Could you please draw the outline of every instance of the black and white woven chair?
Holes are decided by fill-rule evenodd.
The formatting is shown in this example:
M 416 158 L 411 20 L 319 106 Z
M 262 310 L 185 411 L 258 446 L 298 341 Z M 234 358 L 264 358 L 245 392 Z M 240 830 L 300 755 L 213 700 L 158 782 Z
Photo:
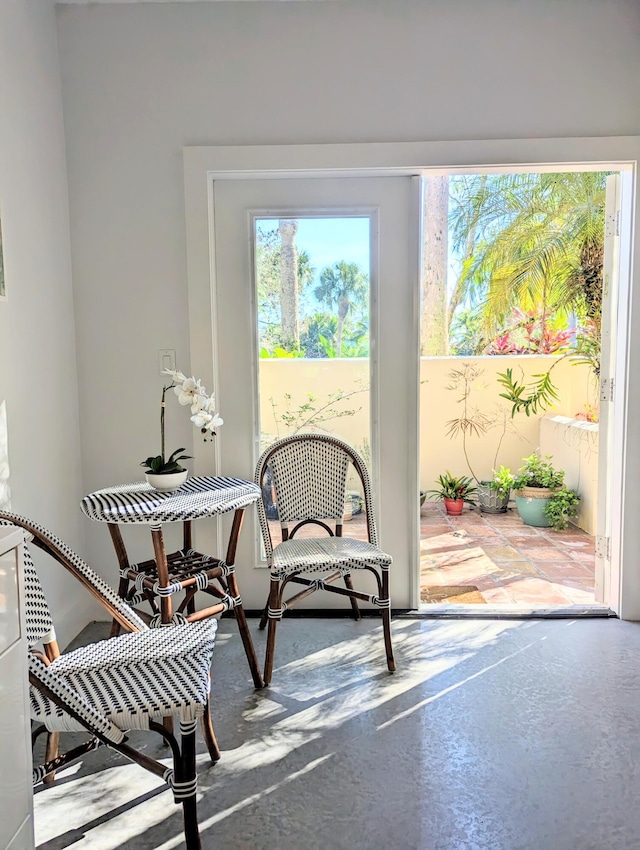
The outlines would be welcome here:
M 42 731 L 48 733 L 44 764 L 34 768 L 33 784 L 50 781 L 56 770 L 105 744 L 163 779 L 173 791 L 175 801 L 183 804 L 186 845 L 189 850 L 201 848 L 196 809 L 197 776 L 195 735 L 198 720 L 202 720 L 204 736 L 213 763 L 221 757 L 209 715 L 210 668 L 217 622 L 211 619 L 189 625 L 179 614 L 174 623 L 158 628 L 149 627 L 94 571 L 68 547 L 42 527 L 19 515 L 0 511 L 0 524 L 13 524 L 25 530 L 25 538 L 53 557 L 83 584 L 127 632 L 60 655 L 50 612 L 29 551 L 25 545 L 25 603 L 29 661 L 31 719 L 41 725 L 32 732 L 34 742 Z M 127 744 L 126 732 L 133 729 L 158 732 L 168 744 L 173 756 L 173 770 Z M 87 731 L 91 739 L 58 756 L 59 734 L 68 731 Z M 173 717 L 179 721 L 181 737 L 180 744 L 170 730 Z
M 317 590 L 324 590 L 349 597 L 355 618 L 360 619 L 358 600 L 369 602 L 381 608 L 387 664 L 390 673 L 395 671 L 390 628 L 391 605 L 388 574 L 393 559 L 379 548 L 368 471 L 362 458 L 347 444 L 331 436 L 304 434 L 279 439 L 263 452 L 256 467 L 255 482 L 264 491 L 273 488 L 283 542 L 273 546 L 264 497 L 258 501 L 258 514 L 271 577 L 269 598 L 260 623 L 261 630 L 269 622 L 264 674 L 265 685 L 270 683 L 273 669 L 276 629 L 285 609 Z M 368 541 L 342 536 L 347 477 L 350 468 L 354 469 L 362 485 Z M 377 593 L 369 594 L 355 590 L 350 576 L 355 570 L 372 572 L 377 581 Z M 323 536 L 292 539 L 299 529 L 311 523 L 325 530 Z M 289 583 L 301 584 L 306 588 L 284 601 L 284 590 Z M 344 579 L 345 587 L 332 586 L 340 578 Z

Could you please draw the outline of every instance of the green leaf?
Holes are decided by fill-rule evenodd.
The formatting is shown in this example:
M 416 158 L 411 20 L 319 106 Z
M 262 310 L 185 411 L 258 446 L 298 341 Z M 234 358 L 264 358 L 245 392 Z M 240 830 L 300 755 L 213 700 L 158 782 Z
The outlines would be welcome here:
M 180 453 L 185 451 L 184 446 L 174 451 L 167 460 L 166 465 L 173 464 L 176 460 L 189 459 L 191 458 L 191 456 L 185 455 L 178 456 Z
M 140 463 L 140 465 L 146 467 L 151 468 L 152 464 L 155 459 L 155 457 L 151 456 L 145 460 Z

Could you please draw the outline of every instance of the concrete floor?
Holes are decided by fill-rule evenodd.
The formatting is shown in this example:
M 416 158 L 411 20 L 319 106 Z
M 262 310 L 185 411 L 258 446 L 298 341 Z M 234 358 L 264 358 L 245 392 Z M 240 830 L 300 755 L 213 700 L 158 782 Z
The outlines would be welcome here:
M 630 850 L 640 845 L 640 625 L 613 620 L 447 621 L 396 619 L 393 624 L 398 673 L 387 674 L 379 620 L 291 619 L 281 624 L 272 687 L 255 693 L 233 620 L 221 622 L 212 671 L 214 723 L 224 757 L 214 768 L 207 763 L 203 741 L 199 742 L 200 791 L 199 814 L 204 847 L 210 850 L 359 850 Z M 35 798 L 36 839 L 40 850 L 68 848 L 158 850 L 181 847 L 181 816 L 170 795 L 154 777 L 105 749 L 62 772 L 54 787 L 38 789 Z M 135 734 L 133 741 L 148 741 L 148 753 L 166 755 L 151 735 Z M 82 633 L 85 641 L 105 635 L 107 626 L 99 623 Z M 259 656 L 264 652 L 264 637 L 251 622 Z

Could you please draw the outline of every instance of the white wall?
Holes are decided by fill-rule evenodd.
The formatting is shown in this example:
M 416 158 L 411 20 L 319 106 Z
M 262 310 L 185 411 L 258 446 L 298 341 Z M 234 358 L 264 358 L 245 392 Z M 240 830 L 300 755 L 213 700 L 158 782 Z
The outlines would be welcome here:
M 48 527 L 76 548 L 82 549 L 83 529 L 78 503 L 81 491 L 79 426 L 65 153 L 57 37 L 53 4 L 42 0 L 0 0 L 0 207 L 8 299 L 0 304 L 0 401 L 6 399 L 13 508 Z M 77 583 L 45 558 L 41 575 L 63 644 L 86 624 L 93 609 Z
M 182 166 L 183 145 L 273 144 L 629 135 L 640 134 L 640 8 L 635 0 L 345 0 L 341 2 L 265 2 L 63 6 L 58 8 L 63 98 L 68 151 L 73 269 L 75 286 L 85 489 L 139 477 L 138 461 L 157 449 L 158 348 L 176 348 L 178 367 L 188 370 L 189 343 Z M 105 528 L 90 529 L 89 550 L 113 577 L 113 557 Z M 189 446 L 193 434 L 184 411 L 168 410 L 169 443 Z

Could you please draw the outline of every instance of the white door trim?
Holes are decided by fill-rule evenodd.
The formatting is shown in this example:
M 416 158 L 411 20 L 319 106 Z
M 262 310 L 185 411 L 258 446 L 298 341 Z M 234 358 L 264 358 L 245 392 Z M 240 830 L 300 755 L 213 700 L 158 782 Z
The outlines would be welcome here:
M 640 310 L 633 307 L 631 280 L 640 280 L 640 252 L 632 250 L 634 243 L 640 246 L 640 213 L 637 186 L 637 164 L 640 159 L 640 137 L 619 137 L 383 143 L 374 144 L 184 147 L 185 208 L 191 354 L 191 370 L 216 387 L 213 344 L 215 320 L 212 295 L 215 284 L 215 257 L 211 235 L 213 180 L 262 178 L 351 176 L 416 175 L 428 169 L 450 174 L 503 169 L 510 171 L 545 170 L 602 170 L 603 164 L 624 174 L 621 245 L 620 250 L 619 336 L 616 357 L 617 394 L 614 403 L 614 455 L 612 459 L 612 569 L 620 578 L 611 582 L 613 598 L 604 601 L 624 619 L 640 620 L 640 576 L 634 566 L 640 546 L 640 493 L 631 472 L 640 468 L 640 447 L 631 428 L 640 420 Z M 198 472 L 212 472 L 210 464 L 200 446 L 196 450 L 195 465 Z

